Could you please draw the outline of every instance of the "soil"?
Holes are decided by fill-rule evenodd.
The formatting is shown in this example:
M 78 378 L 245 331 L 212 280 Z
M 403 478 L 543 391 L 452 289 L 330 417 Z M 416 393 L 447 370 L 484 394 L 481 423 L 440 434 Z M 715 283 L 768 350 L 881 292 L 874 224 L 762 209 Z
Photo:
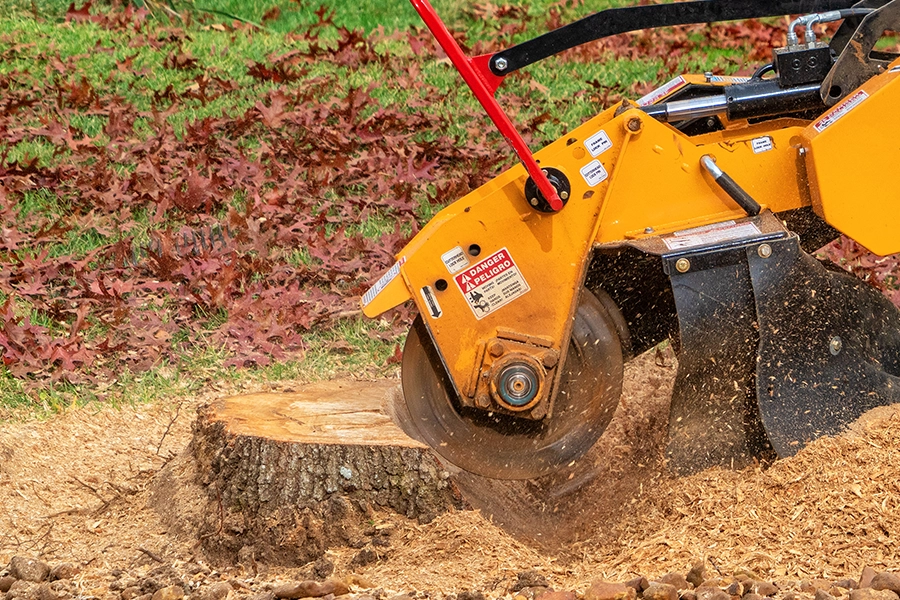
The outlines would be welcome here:
M 155 477 L 167 466 L 173 470 L 191 437 L 191 423 L 200 405 L 238 390 L 214 389 L 186 401 L 114 408 L 95 406 L 73 409 L 44 421 L 6 422 L 0 426 L 0 583 L 13 556 L 37 557 L 50 564 L 71 563 L 77 571 L 54 597 L 129 599 L 174 584 L 201 597 L 217 582 L 228 581 L 229 596 L 268 598 L 279 583 L 329 577 L 343 581 L 354 595 L 478 598 L 536 594 L 542 577 L 551 588 L 582 593 L 596 580 L 624 582 L 640 575 L 656 579 L 668 573 L 685 574 L 699 562 L 713 575 L 749 573 L 781 585 L 777 597 L 813 598 L 808 581 L 858 579 L 865 566 L 880 571 L 900 570 L 900 444 L 894 431 L 900 423 L 900 407 L 887 407 L 870 412 L 841 436 L 822 439 L 767 468 L 756 466 L 739 471 L 713 469 L 685 478 L 668 477 L 661 459 L 668 399 L 675 373 L 674 360 L 664 353 L 650 353 L 627 365 L 626 391 L 617 416 L 589 461 L 563 476 L 493 490 L 473 480 L 485 493 L 471 501 L 481 509 L 448 512 L 425 524 L 388 512 L 372 514 L 371 524 L 382 542 L 362 548 L 334 547 L 317 561 L 293 569 L 267 564 L 248 554 L 229 564 L 212 564 L 188 526 L 151 501 Z M 531 579 L 540 582 L 522 591 L 515 583 Z M 283 391 L 303 383 L 294 382 L 263 391 Z

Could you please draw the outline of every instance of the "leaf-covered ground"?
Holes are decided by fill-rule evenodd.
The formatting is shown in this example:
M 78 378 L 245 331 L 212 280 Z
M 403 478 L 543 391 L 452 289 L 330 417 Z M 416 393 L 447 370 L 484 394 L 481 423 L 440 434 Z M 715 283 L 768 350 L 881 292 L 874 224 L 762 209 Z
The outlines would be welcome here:
M 403 308 L 372 325 L 353 326 L 368 345 L 342 339 L 340 325 L 358 318 L 357 299 L 392 262 L 394 254 L 439 208 L 485 182 L 510 162 L 510 154 L 424 29 L 401 24 L 397 30 L 349 28 L 334 16 L 354 11 L 274 4 L 256 17 L 262 26 L 190 12 L 175 16 L 129 5 L 86 3 L 50 16 L 21 9 L 0 18 L 0 386 L 35 402 L 46 389 L 107 389 L 110 383 L 166 365 L 177 374 L 191 356 L 210 352 L 218 369 L 256 367 L 301 360 L 312 344 L 340 353 L 363 351 L 382 362 L 396 360 L 411 309 Z M 636 97 L 680 71 L 748 72 L 767 59 L 772 45 L 783 41 L 783 23 L 750 22 L 623 35 L 567 53 L 507 82 L 499 97 L 534 148 L 553 139 L 623 96 Z M 569 21 L 587 11 L 576 2 L 436 4 L 450 12 L 457 37 L 473 54 L 489 51 Z M 893 289 L 894 257 L 878 264 L 846 241 L 836 254 L 854 260 L 884 286 Z M 368 23 L 380 22 L 373 4 Z

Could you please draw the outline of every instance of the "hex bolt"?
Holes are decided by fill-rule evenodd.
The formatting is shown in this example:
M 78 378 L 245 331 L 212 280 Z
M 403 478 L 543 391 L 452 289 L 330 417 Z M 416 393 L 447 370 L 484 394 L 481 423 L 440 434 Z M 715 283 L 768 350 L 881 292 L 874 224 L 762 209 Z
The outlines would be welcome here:
M 681 273 L 686 273 L 690 268 L 690 261 L 686 258 L 681 258 L 676 261 L 675 266 L 676 270 Z
M 631 117 L 627 123 L 627 127 L 628 131 L 635 133 L 641 130 L 642 124 L 641 119 L 637 117 Z
M 569 197 L 569 196 L 568 192 L 564 191 L 563 191 L 559 193 L 560 198 L 563 200 L 567 200 Z
M 832 355 L 837 356 L 841 352 L 843 344 L 841 338 L 838 336 L 833 336 L 829 342 L 829 350 Z
M 762 258 L 769 258 L 772 254 L 772 247 L 768 244 L 761 244 L 758 248 L 758 255 Z
M 559 358 L 559 353 L 553 349 L 549 349 L 544 351 L 541 357 L 541 361 L 544 367 L 548 369 L 552 369 L 558 364 Z
M 497 71 L 505 71 L 508 67 L 508 62 L 505 58 L 499 57 L 494 62 L 494 66 Z
M 502 356 L 505 351 L 505 345 L 497 339 L 490 344 L 489 351 L 491 355 L 495 358 Z
M 539 202 L 538 199 L 539 198 L 534 197 L 529 199 L 529 203 L 533 206 L 537 206 Z

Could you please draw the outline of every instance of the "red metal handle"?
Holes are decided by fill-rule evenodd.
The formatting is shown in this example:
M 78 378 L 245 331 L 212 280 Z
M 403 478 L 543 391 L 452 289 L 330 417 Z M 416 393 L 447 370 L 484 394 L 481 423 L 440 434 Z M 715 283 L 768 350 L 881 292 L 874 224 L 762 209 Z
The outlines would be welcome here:
M 427 0 L 410 0 L 410 1 L 483 107 L 494 124 L 514 150 L 542 194 L 555 212 L 563 209 L 563 204 L 557 192 L 534 159 L 530 150 L 493 95 L 503 78 L 490 71 L 489 64 L 490 55 L 484 55 L 471 59 L 467 57 L 430 4 Z

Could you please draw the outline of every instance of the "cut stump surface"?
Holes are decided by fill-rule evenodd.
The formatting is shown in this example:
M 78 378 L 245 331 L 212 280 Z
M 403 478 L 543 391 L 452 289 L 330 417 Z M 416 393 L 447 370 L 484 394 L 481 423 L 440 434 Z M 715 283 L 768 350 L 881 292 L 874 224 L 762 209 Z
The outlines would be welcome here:
M 199 409 L 190 445 L 157 479 L 152 504 L 176 527 L 198 536 L 211 559 L 230 560 L 258 559 L 281 564 L 303 564 L 317 559 L 330 547 L 338 545 L 365 546 L 379 533 L 370 524 L 375 510 L 390 510 L 406 517 L 426 521 L 445 511 L 466 507 L 449 474 L 426 446 L 406 436 L 391 420 L 384 409 L 392 394 L 399 393 L 396 382 L 331 381 L 311 384 L 294 393 L 260 393 L 226 398 Z

